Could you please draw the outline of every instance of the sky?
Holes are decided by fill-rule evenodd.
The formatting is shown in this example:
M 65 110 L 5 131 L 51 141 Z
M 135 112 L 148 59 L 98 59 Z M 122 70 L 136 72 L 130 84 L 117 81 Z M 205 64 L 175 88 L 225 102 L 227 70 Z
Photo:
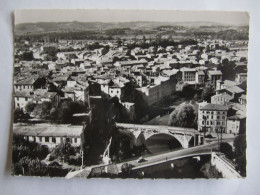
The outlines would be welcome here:
M 249 25 L 249 14 L 246 12 L 238 12 L 216 11 L 181 11 L 159 10 L 97 10 L 75 9 L 50 9 L 42 10 L 38 9 L 34 10 L 15 10 L 15 24 L 24 23 L 49 22 L 68 22 L 72 21 L 85 22 L 120 22 L 143 21 L 170 22 L 194 22 L 198 21 L 203 22 L 215 22 L 224 24 L 243 25 Z

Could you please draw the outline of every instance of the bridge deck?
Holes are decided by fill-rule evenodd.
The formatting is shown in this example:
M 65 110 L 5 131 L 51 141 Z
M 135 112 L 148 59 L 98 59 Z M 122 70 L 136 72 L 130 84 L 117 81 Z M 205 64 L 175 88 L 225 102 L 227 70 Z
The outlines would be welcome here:
M 182 134 L 184 133 L 201 134 L 198 131 L 192 128 L 175 127 L 160 125 L 148 125 L 134 124 L 120 123 L 116 123 L 116 126 L 120 128 L 130 129 L 135 130 L 150 130 L 167 131 L 172 131 L 182 133 Z

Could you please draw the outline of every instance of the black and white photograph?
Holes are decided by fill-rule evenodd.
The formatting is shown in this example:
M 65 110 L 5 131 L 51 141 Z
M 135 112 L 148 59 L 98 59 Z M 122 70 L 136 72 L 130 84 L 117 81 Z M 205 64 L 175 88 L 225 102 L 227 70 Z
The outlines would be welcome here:
M 249 13 L 240 11 L 187 11 L 165 10 L 122 10 L 66 9 L 21 9 L 14 12 L 13 87 L 12 114 L 12 158 L 11 175 L 19 176 L 62 177 L 68 179 L 76 178 L 173 179 L 197 178 L 216 179 L 226 178 L 231 179 L 247 177 L 246 141 L 248 52 L 249 30 Z

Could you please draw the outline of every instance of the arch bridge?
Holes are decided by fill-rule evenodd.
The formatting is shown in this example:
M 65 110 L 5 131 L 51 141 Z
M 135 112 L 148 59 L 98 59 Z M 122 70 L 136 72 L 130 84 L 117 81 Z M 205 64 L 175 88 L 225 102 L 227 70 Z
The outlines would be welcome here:
M 147 140 L 151 137 L 158 134 L 164 134 L 169 135 L 176 139 L 181 145 L 183 148 L 187 148 L 192 145 L 192 146 L 196 146 L 201 144 L 201 137 L 198 131 L 194 129 L 190 128 L 174 127 L 158 125 L 146 125 L 134 124 L 120 123 L 116 123 L 115 125 L 119 131 L 126 134 L 132 138 L 134 143 L 133 144 L 137 146 L 141 145 Z

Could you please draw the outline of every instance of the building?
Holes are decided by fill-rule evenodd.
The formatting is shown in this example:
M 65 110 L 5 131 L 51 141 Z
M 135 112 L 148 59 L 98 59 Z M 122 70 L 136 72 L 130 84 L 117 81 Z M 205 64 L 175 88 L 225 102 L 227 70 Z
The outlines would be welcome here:
M 16 91 L 18 92 L 14 92 L 14 109 L 19 108 L 25 111 L 25 108 L 28 102 L 33 101 L 33 94 L 31 92 L 23 91 Z
M 56 93 L 58 92 L 48 92 L 48 90 L 46 89 L 38 89 L 33 92 L 33 102 L 37 104 L 40 104 L 44 102 L 50 102 L 53 104 L 51 105 L 57 106 L 60 100 L 60 96 Z
M 196 74 L 197 70 L 194 68 L 188 68 L 184 67 L 179 70 L 182 72 L 182 79 L 184 83 L 191 84 L 195 84 L 196 82 Z
M 67 142 L 71 143 L 71 145 L 75 147 L 79 147 L 81 143 L 81 134 L 83 130 L 83 126 L 61 125 L 57 125 L 49 124 L 43 123 L 45 124 L 36 124 L 32 125 L 28 124 L 24 125 L 20 124 L 14 124 L 13 127 L 13 134 L 23 136 L 23 138 L 29 141 L 38 143 L 42 145 L 46 145 L 48 148 L 52 148 L 56 146 L 61 143 Z
M 236 76 L 235 81 L 241 83 L 245 81 L 247 81 L 247 73 L 237 73 Z
M 234 134 L 239 134 L 240 128 L 240 118 L 237 116 L 230 116 L 232 117 L 228 117 L 227 122 L 227 133 Z
M 222 80 L 222 72 L 219 70 L 209 70 L 208 73 L 208 77 L 211 85 L 213 85 L 216 89 L 216 84 L 217 80 Z
M 211 103 L 214 104 L 218 104 L 225 105 L 225 103 L 230 102 L 230 100 L 234 99 L 229 95 L 224 93 L 222 94 L 217 94 L 211 97 Z
M 220 131 L 221 128 L 222 130 L 222 132 L 225 133 L 227 124 L 226 125 L 227 117 L 227 110 L 228 110 L 227 106 L 223 106 L 223 105 L 207 103 L 205 106 L 201 106 L 199 107 L 198 120 L 198 130 L 200 131 L 204 131 L 205 128 L 207 133 L 216 133 Z
M 135 103 L 129 102 L 121 102 L 122 104 L 125 108 L 129 116 L 130 120 L 134 120 L 135 118 Z
M 20 91 L 29 92 L 33 91 L 35 87 L 35 83 L 38 77 L 32 76 L 26 79 L 21 80 L 14 83 L 14 90 L 15 92 Z
M 149 106 L 159 102 L 172 94 L 176 91 L 176 79 L 173 78 L 175 77 L 161 76 L 157 76 L 159 77 L 155 77 L 151 78 L 151 84 L 140 88 L 137 88 L 137 91 L 140 92 L 144 100 L 147 104 Z
M 196 83 L 202 85 L 204 85 L 205 81 L 205 74 L 202 70 L 198 70 L 196 73 Z
M 239 83 L 235 81 L 227 80 L 223 80 L 225 81 L 218 80 L 216 84 L 216 90 L 219 90 L 228 88 L 236 86 L 237 86 L 241 83 Z
M 243 105 L 246 105 L 247 103 L 247 96 L 243 94 L 238 98 L 239 103 Z
M 234 86 L 232 87 L 226 88 L 219 90 L 218 89 L 216 93 L 218 94 L 222 94 L 221 93 L 229 95 L 229 96 L 233 98 L 236 102 L 240 96 L 245 93 L 245 91 L 239 87 L 238 86 Z

